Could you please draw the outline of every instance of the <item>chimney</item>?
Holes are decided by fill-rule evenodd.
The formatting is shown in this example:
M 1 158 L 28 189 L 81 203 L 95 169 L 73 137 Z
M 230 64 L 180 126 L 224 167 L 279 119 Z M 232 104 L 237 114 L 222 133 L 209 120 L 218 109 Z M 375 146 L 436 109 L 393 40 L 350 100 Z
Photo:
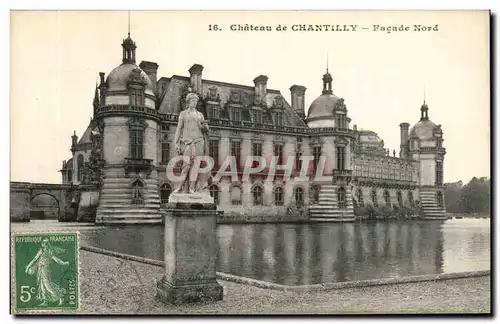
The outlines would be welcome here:
M 198 94 L 202 94 L 202 76 L 203 66 L 199 64 L 195 64 L 189 69 L 190 77 L 190 82 L 193 88 L 192 91 Z
M 303 120 L 305 117 L 305 106 L 304 108 L 305 100 L 305 95 L 306 87 L 299 85 L 293 85 L 290 87 L 291 95 L 291 101 L 292 109 L 297 112 L 297 113 Z
M 142 61 L 139 66 L 148 76 L 153 86 L 154 92 L 156 92 L 157 82 L 157 71 L 159 66 L 157 63 L 148 61 Z
M 406 158 L 407 157 L 408 149 L 408 139 L 409 123 L 401 123 L 400 126 L 400 133 L 401 139 L 400 137 L 401 142 L 400 147 L 400 155 L 402 158 Z
M 262 100 L 265 96 L 267 92 L 267 85 L 268 77 L 263 75 L 259 75 L 253 80 L 255 85 L 255 95 L 257 99 L 258 97 L 258 102 L 261 102 Z

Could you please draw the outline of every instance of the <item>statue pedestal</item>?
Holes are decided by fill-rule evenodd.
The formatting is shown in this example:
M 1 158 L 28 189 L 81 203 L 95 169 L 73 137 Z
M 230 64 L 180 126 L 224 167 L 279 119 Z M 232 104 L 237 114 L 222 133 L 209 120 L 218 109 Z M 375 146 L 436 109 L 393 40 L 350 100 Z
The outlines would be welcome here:
M 216 238 L 216 207 L 211 196 L 202 194 L 172 194 L 169 198 L 168 208 L 165 215 L 165 244 L 164 248 L 165 272 L 163 278 L 157 282 L 157 297 L 166 302 L 176 304 L 210 301 L 218 301 L 223 299 L 223 290 L 216 280 L 217 243 Z M 200 205 L 203 209 L 197 209 Z M 187 208 L 189 206 L 194 208 Z

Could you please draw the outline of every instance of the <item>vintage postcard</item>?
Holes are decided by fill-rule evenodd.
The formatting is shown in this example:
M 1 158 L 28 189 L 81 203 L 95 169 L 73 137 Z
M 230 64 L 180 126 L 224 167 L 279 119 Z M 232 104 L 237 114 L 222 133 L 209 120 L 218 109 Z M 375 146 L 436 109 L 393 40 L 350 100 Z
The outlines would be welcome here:
M 10 15 L 11 126 L 10 219 L 11 241 L 11 302 L 13 314 L 212 314 L 491 314 L 490 43 L 490 12 L 486 10 L 462 11 L 123 11 L 12 11 Z

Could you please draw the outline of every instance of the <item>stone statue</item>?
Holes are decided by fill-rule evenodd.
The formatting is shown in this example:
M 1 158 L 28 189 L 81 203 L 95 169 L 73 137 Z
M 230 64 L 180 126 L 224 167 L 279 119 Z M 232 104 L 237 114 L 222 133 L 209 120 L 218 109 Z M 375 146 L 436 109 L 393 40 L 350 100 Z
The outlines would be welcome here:
M 201 181 L 197 174 L 199 166 L 193 167 L 197 156 L 203 156 L 207 155 L 208 137 L 208 123 L 204 118 L 203 114 L 196 109 L 199 98 L 196 93 L 189 93 L 186 97 L 186 109 L 180 113 L 177 127 L 174 139 L 174 143 L 177 154 L 187 157 L 189 162 L 184 161 L 181 173 L 181 180 L 179 185 L 172 193 L 186 192 L 191 193 L 200 192 L 206 189 L 207 181 Z M 190 180 L 195 178 L 195 182 Z M 188 181 L 188 185 L 186 187 L 186 181 Z

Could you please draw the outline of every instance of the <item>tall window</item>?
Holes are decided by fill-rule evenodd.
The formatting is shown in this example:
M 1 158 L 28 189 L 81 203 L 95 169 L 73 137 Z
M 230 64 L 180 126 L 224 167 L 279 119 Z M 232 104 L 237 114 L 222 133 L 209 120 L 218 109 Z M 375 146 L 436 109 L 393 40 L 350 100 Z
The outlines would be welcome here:
M 258 186 L 254 186 L 253 190 L 252 188 L 253 201 L 253 205 L 263 205 L 263 191 L 262 187 Z
M 358 188 L 357 192 L 357 196 L 358 200 L 360 206 L 363 207 L 364 205 L 364 200 L 362 188 Z
M 238 107 L 232 107 L 231 110 L 231 119 L 234 121 L 240 121 L 241 119 L 241 113 Z
M 436 185 L 439 186 L 443 185 L 443 162 L 439 161 L 437 162 L 436 163 Z
M 386 205 L 390 205 L 391 204 L 389 191 L 387 190 L 385 190 L 384 193 L 384 200 Z
M 170 185 L 168 184 L 163 184 L 160 188 L 160 194 L 161 204 L 165 204 L 168 203 L 168 199 L 172 191 L 172 189 Z
M 339 187 L 338 190 L 337 194 L 338 204 L 339 209 L 345 209 L 347 206 L 346 199 L 346 195 L 345 188 L 343 187 Z
M 414 206 L 414 202 L 413 193 L 414 192 L 410 191 L 408 193 L 408 198 L 410 206 L 412 207 Z
M 144 104 L 144 95 L 142 90 L 140 89 L 132 89 L 130 93 L 130 105 L 135 106 L 143 106 Z
M 341 146 L 337 146 L 336 149 L 337 167 L 338 170 L 344 170 L 345 168 L 345 147 Z
M 253 142 L 252 145 L 252 155 L 255 156 L 262 156 L 262 143 L 258 142 Z
M 161 163 L 164 164 L 168 164 L 170 157 L 170 143 L 168 142 L 162 142 L 161 145 Z
M 283 145 L 281 144 L 274 144 L 274 155 L 277 159 L 277 162 L 275 162 L 279 165 L 282 165 L 283 161 Z
M 73 181 L 72 178 L 72 171 L 73 170 L 69 169 L 67 175 L 68 182 L 72 182 Z
M 295 154 L 295 160 L 294 167 L 295 165 L 295 170 L 299 171 L 301 169 L 302 165 L 302 160 L 300 159 L 302 155 L 301 148 L 301 144 L 299 143 L 298 142 Z
M 398 191 L 397 194 L 397 198 L 399 206 L 403 206 L 403 202 L 402 195 L 401 191 Z
M 231 189 L 230 196 L 231 194 L 231 204 L 234 205 L 240 205 L 242 204 L 241 199 L 241 188 L 238 186 L 233 186 Z
M 231 155 L 235 157 L 237 166 L 240 167 L 241 145 L 240 141 L 232 141 L 231 144 Z
M 84 158 L 82 154 L 79 154 L 77 160 L 77 181 L 82 181 L 83 169 L 84 162 Z
M 214 201 L 216 205 L 219 205 L 219 189 L 217 185 L 213 184 L 209 187 L 210 194 L 212 198 L 213 196 Z
M 132 158 L 141 159 L 143 158 L 143 150 L 144 130 L 142 129 L 136 128 L 132 128 L 129 130 L 130 134 L 130 155 Z
M 209 142 L 209 155 L 214 161 L 214 166 L 218 166 L 219 156 L 219 140 L 217 139 L 210 139 Z
M 437 202 L 437 206 L 441 208 L 443 208 L 444 204 L 443 197 L 443 195 L 441 191 L 438 191 L 436 195 Z
M 313 148 L 314 168 L 316 169 L 319 163 L 319 162 L 321 155 L 321 147 L 319 146 L 314 146 Z
M 370 195 L 371 197 L 372 202 L 374 207 L 378 207 L 378 202 L 376 189 L 374 188 L 373 188 Z
M 298 187 L 294 189 L 295 204 L 300 207 L 304 205 L 304 191 L 302 187 Z
M 284 204 L 284 198 L 283 191 L 282 187 L 276 187 L 274 190 L 274 197 L 275 205 L 278 206 L 283 206 Z
M 310 191 L 311 189 L 311 203 L 314 204 L 318 204 L 319 200 L 320 187 L 316 185 L 312 185 Z
M 255 123 L 262 124 L 263 122 L 263 116 L 262 111 L 258 109 L 254 109 L 253 112 L 253 122 Z
M 143 188 L 143 184 L 141 181 L 137 180 L 132 184 L 132 204 L 135 205 L 140 205 L 144 204 L 144 199 L 142 190 Z

